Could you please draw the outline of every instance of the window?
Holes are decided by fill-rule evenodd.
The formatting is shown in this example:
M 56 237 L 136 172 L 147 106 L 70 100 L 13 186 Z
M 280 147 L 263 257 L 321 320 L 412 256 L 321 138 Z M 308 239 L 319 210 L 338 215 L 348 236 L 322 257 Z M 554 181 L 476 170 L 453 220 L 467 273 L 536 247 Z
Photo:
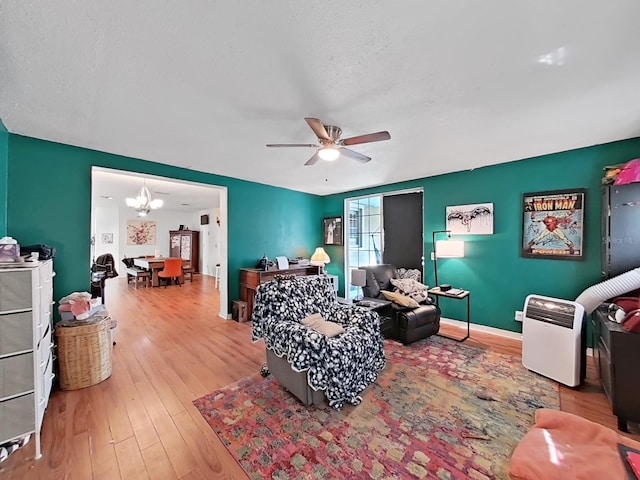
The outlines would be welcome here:
M 359 206 L 355 205 L 350 208 L 349 215 L 349 246 L 353 247 L 358 248 L 362 247 L 362 210 Z
M 353 298 L 362 294 L 359 287 L 350 286 L 350 271 L 361 266 L 373 265 L 382 263 L 382 254 L 383 248 L 381 195 L 369 196 L 346 200 L 349 222 L 349 241 L 347 246 L 345 280 L 348 288 L 347 298 Z

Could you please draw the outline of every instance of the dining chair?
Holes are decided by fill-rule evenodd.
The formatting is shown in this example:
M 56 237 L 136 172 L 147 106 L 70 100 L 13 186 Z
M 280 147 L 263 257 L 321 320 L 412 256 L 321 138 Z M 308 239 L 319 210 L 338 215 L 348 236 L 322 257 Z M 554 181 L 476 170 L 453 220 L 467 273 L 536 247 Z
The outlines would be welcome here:
M 189 278 L 190 282 L 193 282 L 193 276 L 195 272 L 195 267 L 192 266 L 190 262 L 184 262 L 182 267 L 184 283 L 187 279 L 187 275 Z
M 158 272 L 158 276 L 160 280 L 165 279 L 165 288 L 172 278 L 175 278 L 177 284 L 181 286 L 180 282 L 180 278 L 182 275 L 182 258 L 166 258 L 164 261 L 164 269 Z

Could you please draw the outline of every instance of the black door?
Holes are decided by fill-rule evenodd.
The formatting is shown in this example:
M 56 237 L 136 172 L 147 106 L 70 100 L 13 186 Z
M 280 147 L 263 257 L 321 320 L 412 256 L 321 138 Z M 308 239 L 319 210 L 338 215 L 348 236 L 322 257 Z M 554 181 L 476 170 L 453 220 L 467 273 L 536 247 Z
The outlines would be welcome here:
M 417 269 L 423 273 L 423 192 L 383 196 L 383 215 L 384 241 L 383 262 L 399 267 Z

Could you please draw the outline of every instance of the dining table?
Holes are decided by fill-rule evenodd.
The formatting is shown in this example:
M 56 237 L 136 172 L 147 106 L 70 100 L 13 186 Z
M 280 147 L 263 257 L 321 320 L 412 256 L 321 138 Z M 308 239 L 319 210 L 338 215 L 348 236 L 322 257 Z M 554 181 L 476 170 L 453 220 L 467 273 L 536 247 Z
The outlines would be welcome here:
M 151 285 L 155 287 L 159 286 L 159 278 L 158 274 L 164 267 L 164 263 L 165 259 L 171 257 L 143 257 L 139 258 L 134 258 L 134 265 L 141 268 L 151 271 Z M 182 261 L 183 267 L 188 266 L 190 262 L 184 259 Z M 182 274 L 179 278 L 180 284 L 184 283 L 184 275 Z

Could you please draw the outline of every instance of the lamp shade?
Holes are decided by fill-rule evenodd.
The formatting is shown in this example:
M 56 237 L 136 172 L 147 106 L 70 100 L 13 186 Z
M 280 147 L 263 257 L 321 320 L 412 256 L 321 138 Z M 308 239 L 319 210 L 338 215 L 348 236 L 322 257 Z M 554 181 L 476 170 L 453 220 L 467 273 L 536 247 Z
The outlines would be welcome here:
M 460 258 L 464 257 L 464 241 L 460 240 L 438 240 L 436 242 L 435 253 L 437 258 Z
M 310 259 L 310 263 L 313 265 L 318 265 L 323 266 L 328 263 L 330 263 L 330 258 L 327 254 L 322 247 L 317 247 L 314 252 Z
M 366 270 L 360 269 L 352 269 L 351 272 L 351 285 L 359 287 L 363 287 L 366 286 Z

